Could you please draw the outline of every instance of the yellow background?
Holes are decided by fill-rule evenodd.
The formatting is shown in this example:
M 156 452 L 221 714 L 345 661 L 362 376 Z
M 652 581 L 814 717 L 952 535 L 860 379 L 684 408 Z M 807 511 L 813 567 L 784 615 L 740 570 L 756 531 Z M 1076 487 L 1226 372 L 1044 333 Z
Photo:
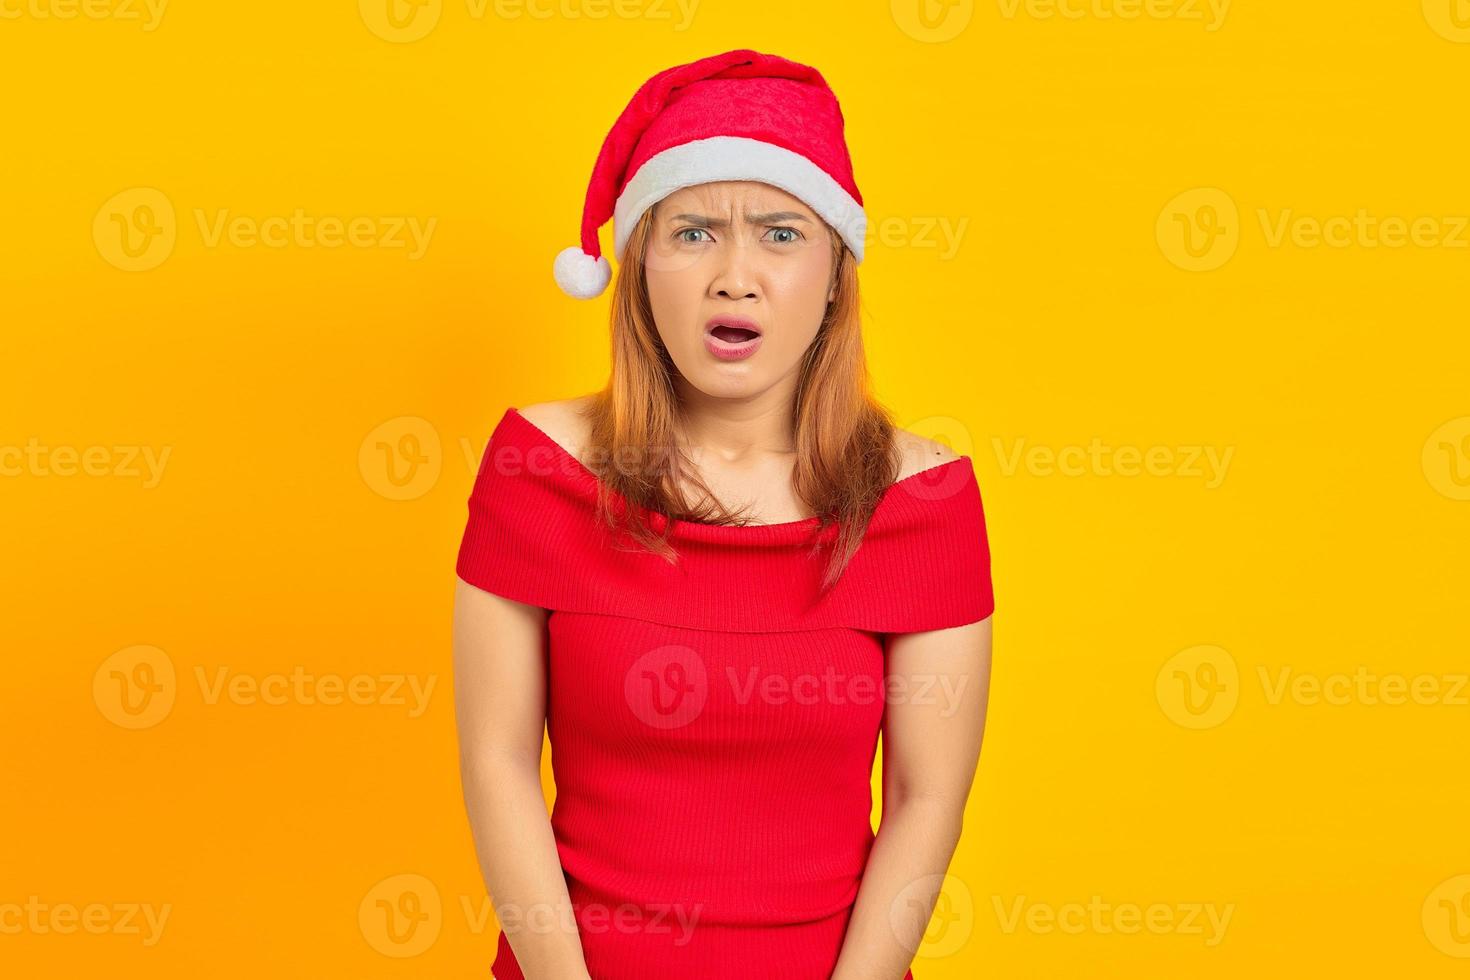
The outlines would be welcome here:
M 10 976 L 486 977 L 495 938 L 461 803 L 448 672 L 453 562 L 477 455 L 503 409 L 597 388 L 607 372 L 606 301 L 572 302 L 552 284 L 552 256 L 575 242 L 586 181 L 604 133 L 638 85 L 658 69 L 745 46 L 817 65 L 838 93 L 874 236 L 862 272 L 866 337 L 879 394 L 907 427 L 946 438 L 975 459 L 989 520 L 996 590 L 995 667 L 986 742 L 960 846 L 917 978 L 1465 976 L 1470 952 L 1465 699 L 1470 472 L 1467 281 L 1465 80 L 1470 77 L 1470 10 L 1462 0 L 1362 4 L 1233 2 L 1220 20 L 1204 2 L 802 4 L 720 0 L 482 6 L 461 0 L 388 10 L 374 3 L 170 3 L 155 21 L 140 1 L 0 0 L 0 77 L 7 95 L 0 147 L 0 323 L 4 645 L 0 973 Z M 298 212 L 314 218 L 435 221 L 423 255 L 371 241 L 331 248 L 302 234 L 278 248 L 204 233 L 222 215 L 257 222 Z M 254 683 L 298 671 L 367 685 L 364 704 L 212 693 L 220 675 Z M 1310 223 L 1362 213 L 1378 221 L 1427 219 L 1418 241 L 1394 246 L 1372 230 L 1313 245 Z M 161 936 L 124 928 L 128 902 L 169 909 Z M 128 258 L 114 216 L 168 233 Z M 1127 933 L 1118 906 L 1154 911 L 1173 925 Z M 1347 692 L 1336 704 L 1276 684 L 1282 674 Z M 1124 476 L 1110 465 L 1117 452 L 1156 453 L 1153 471 Z M 100 931 L 65 930 L 65 907 L 96 905 Z M 1069 929 L 1045 923 L 1095 899 L 1109 908 Z M 420 714 L 392 676 L 434 685 Z M 1222 935 L 1189 914 L 1192 904 L 1231 914 Z M 1421 677 L 1421 697 L 1393 705 L 1376 696 Z M 1212 480 L 1195 448 L 1231 455 Z M 45 932 L 14 917 L 36 895 Z M 170 453 L 150 484 L 141 452 Z

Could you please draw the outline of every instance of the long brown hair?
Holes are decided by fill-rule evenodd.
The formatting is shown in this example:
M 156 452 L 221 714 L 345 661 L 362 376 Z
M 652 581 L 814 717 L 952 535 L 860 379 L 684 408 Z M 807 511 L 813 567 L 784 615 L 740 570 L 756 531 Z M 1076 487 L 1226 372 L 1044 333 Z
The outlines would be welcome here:
M 609 527 L 623 529 L 642 547 L 678 562 L 667 535 L 675 520 L 744 527 L 750 519 L 722 507 L 676 444 L 678 404 L 673 383 L 676 369 L 656 330 L 643 266 L 656 209 L 649 208 L 631 233 L 617 276 L 611 303 L 611 368 L 608 386 L 594 396 L 588 410 L 590 446 L 601 447 L 587 465 L 600 476 L 599 513 Z M 877 503 L 899 472 L 890 413 L 873 398 L 862 342 L 856 259 L 836 231 L 827 225 L 834 252 L 835 295 L 800 366 L 793 417 L 796 453 L 792 490 L 819 518 L 813 537 L 813 555 L 820 551 L 820 531 L 837 524 L 822 589 L 835 583 L 860 544 Z M 680 490 L 681 480 L 695 488 L 707 503 L 691 510 Z M 655 512 L 665 518 L 663 534 L 655 531 L 646 518 Z M 634 506 L 626 510 L 616 509 L 614 494 Z

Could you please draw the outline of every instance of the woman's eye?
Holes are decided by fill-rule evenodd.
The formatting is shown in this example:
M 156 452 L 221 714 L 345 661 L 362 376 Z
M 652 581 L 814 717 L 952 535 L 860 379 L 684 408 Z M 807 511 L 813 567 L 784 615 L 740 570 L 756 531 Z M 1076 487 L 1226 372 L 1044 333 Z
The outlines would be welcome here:
M 798 230 L 788 227 L 777 227 L 771 229 L 771 233 L 779 237 L 772 239 L 780 244 L 791 244 L 801 240 L 802 236 Z M 707 230 L 700 228 L 685 228 L 675 233 L 676 240 L 682 243 L 696 243 L 713 239 L 703 239 L 691 236 L 707 235 Z

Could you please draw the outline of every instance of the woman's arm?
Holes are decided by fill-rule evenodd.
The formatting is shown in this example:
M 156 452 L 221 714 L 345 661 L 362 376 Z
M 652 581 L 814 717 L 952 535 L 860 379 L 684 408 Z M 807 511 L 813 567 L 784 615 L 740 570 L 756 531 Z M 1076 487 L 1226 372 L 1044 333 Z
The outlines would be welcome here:
M 883 723 L 883 792 L 881 820 L 832 980 L 902 980 L 923 938 L 962 829 L 964 811 L 980 752 L 988 698 L 992 632 L 991 616 L 979 622 L 958 627 L 889 637 L 886 671 L 890 685 Z
M 453 636 L 454 698 L 464 796 L 482 874 L 503 931 L 527 980 L 590 980 L 540 782 L 540 765 L 546 702 L 543 649 L 546 610 L 505 599 L 457 580 L 454 605 Z

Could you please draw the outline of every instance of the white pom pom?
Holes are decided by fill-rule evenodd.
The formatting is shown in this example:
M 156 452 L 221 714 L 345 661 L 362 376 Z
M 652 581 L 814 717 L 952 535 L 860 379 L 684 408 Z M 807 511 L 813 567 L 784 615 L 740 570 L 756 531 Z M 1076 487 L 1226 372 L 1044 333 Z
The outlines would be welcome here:
M 611 280 L 611 266 L 605 256 L 594 259 L 578 246 L 572 246 L 560 251 L 554 262 L 554 277 L 560 288 L 570 296 L 579 299 L 591 299 L 601 294 Z

